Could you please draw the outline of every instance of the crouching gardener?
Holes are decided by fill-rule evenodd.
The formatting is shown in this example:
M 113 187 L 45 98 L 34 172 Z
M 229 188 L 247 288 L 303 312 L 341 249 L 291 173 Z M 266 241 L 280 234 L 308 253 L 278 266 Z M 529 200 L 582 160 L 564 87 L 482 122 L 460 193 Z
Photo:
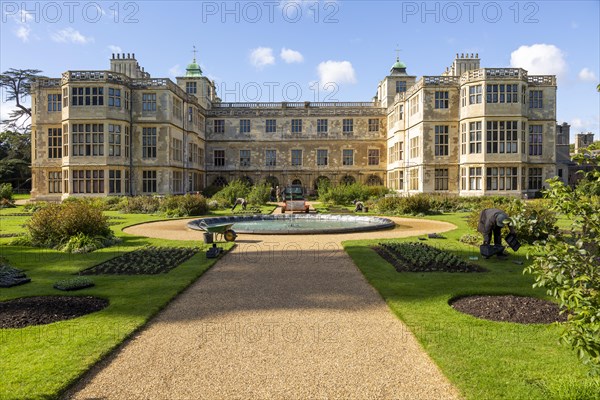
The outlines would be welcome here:
M 490 245 L 492 233 L 493 234 L 494 246 L 500 250 L 496 256 L 506 256 L 507 255 L 503 252 L 501 231 L 504 226 L 508 226 L 511 235 L 515 235 L 514 229 L 510 224 L 511 222 L 507 214 L 502 210 L 494 208 L 488 208 L 490 209 L 485 209 L 481 212 L 477 231 L 483 234 L 483 245 L 485 246 Z
M 234 211 L 237 206 L 237 205 L 241 205 L 243 210 L 246 210 L 247 204 L 247 203 L 246 199 L 242 198 L 237 198 L 234 203 L 233 208 L 232 206 L 232 211 Z

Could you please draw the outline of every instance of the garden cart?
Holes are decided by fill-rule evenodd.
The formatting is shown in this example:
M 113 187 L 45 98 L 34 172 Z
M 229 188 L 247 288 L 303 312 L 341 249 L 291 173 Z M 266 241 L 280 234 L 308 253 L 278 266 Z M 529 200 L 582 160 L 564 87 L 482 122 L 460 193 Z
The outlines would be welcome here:
M 208 224 L 204 221 L 200 221 L 198 225 L 204 231 L 215 235 L 216 239 L 220 234 L 221 238 L 228 242 L 233 242 L 238 237 L 234 230 L 231 229 L 233 223 Z

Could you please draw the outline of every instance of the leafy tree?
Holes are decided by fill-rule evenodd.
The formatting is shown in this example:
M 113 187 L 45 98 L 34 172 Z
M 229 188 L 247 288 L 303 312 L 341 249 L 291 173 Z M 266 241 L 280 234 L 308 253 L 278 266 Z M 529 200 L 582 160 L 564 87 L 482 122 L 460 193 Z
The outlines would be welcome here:
M 5 131 L 0 133 L 0 182 L 11 182 L 15 188 L 30 180 L 31 175 L 31 145 L 29 133 L 20 133 L 13 131 Z
M 558 299 L 561 310 L 567 314 L 568 318 L 561 335 L 561 341 L 571 346 L 583 362 L 589 365 L 593 374 L 600 374 L 600 196 L 591 193 L 583 185 L 573 188 L 565 186 L 557 177 L 547 181 L 549 188 L 545 192 L 545 196 L 550 202 L 550 208 L 568 218 L 571 224 L 571 230 L 550 235 L 546 240 L 537 242 L 529 254 L 534 256 L 533 263 L 524 270 L 535 276 L 535 287 L 545 287 L 548 294 Z M 586 173 L 585 179 L 592 185 L 600 185 L 600 169 L 595 169 Z M 600 160 L 596 157 L 580 155 L 576 161 L 598 166 Z
M 30 126 L 31 108 L 22 103 L 31 93 L 31 84 L 33 79 L 40 78 L 41 70 L 33 69 L 16 69 L 12 68 L 0 74 L 0 86 L 6 94 L 5 102 L 15 101 L 16 109 L 9 113 L 9 118 L 1 121 L 7 128 L 16 131 L 20 131 L 29 132 Z

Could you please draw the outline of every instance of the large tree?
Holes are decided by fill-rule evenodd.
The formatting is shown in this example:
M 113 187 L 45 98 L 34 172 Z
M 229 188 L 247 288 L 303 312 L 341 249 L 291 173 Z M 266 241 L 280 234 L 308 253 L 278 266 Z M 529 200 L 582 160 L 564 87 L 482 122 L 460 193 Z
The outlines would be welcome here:
M 0 133 L 0 182 L 6 182 L 11 183 L 14 188 L 29 188 L 29 181 L 31 177 L 31 148 L 30 135 L 8 130 Z
M 16 108 L 9 113 L 9 117 L 1 122 L 5 128 L 14 131 L 28 133 L 30 128 L 31 108 L 24 103 L 31 93 L 31 83 L 34 78 L 39 78 L 41 71 L 36 69 L 16 69 L 12 68 L 0 74 L 0 86 L 6 94 L 5 102 L 14 101 Z
M 31 120 L 31 108 L 28 104 L 28 98 L 31 94 L 32 79 L 40 78 L 41 71 L 36 69 L 16 69 L 12 68 L 0 74 L 0 86 L 5 94 L 4 102 L 14 102 L 15 108 L 9 113 L 8 117 L 0 122 L 4 130 L 0 134 L 0 182 L 10 182 L 14 188 L 29 188 L 31 177 L 31 140 L 30 136 Z

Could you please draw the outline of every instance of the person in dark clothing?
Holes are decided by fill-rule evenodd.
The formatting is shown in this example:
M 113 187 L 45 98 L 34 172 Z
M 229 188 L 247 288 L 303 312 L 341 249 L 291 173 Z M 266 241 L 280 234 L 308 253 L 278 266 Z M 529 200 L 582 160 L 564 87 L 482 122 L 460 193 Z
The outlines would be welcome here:
M 493 236 L 494 247 L 502 248 L 502 240 L 501 231 L 504 226 L 508 226 L 511 234 L 515 234 L 514 228 L 510 225 L 511 221 L 507 214 L 502 210 L 494 208 L 488 208 L 490 209 L 485 209 L 481 212 L 477 230 L 483 235 L 483 245 L 489 245 Z M 497 255 L 500 256 L 506 255 L 502 252 Z

